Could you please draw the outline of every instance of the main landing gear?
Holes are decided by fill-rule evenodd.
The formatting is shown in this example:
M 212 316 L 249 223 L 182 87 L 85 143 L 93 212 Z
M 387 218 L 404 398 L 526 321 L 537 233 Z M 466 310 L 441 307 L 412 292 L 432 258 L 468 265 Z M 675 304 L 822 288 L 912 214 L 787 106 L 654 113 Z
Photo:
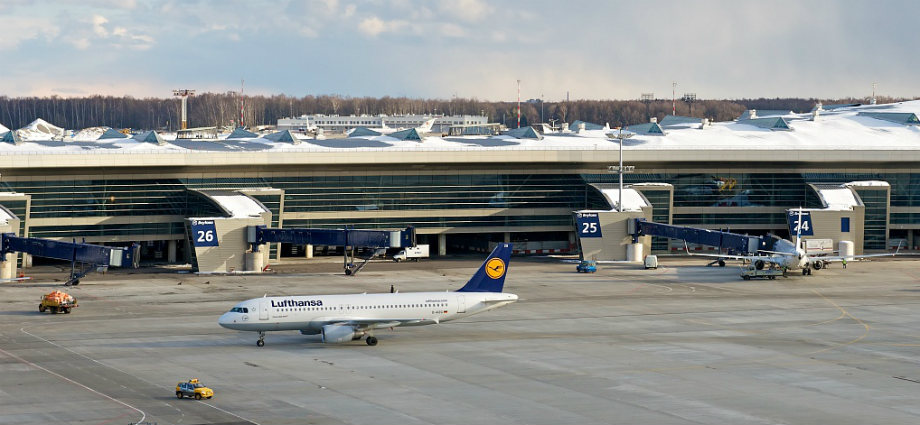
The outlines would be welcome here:
M 259 347 L 263 347 L 265 343 L 264 344 L 264 340 L 265 332 L 260 331 L 259 334 L 259 338 L 257 341 L 256 345 Z
M 366 339 L 366 344 L 369 346 L 373 346 L 377 345 L 378 341 L 378 340 L 376 337 L 372 336 L 368 336 Z

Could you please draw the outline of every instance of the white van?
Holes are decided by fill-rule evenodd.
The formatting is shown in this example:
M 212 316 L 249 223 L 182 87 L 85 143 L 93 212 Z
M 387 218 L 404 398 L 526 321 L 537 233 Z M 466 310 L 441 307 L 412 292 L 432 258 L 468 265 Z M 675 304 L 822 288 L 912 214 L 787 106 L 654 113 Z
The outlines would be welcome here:
M 644 264 L 645 269 L 657 269 L 658 267 L 658 260 L 657 255 L 649 255 L 645 257 Z

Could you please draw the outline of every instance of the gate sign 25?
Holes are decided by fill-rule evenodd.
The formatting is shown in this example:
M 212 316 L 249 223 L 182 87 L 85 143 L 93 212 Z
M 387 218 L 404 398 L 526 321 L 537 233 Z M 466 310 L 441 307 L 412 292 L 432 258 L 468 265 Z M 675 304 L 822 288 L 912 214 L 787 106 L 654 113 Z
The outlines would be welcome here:
M 576 213 L 576 223 L 578 230 L 579 237 L 586 238 L 598 238 L 602 237 L 601 227 L 599 221 L 599 217 L 597 213 Z
M 812 236 L 814 235 L 810 212 L 808 211 L 788 210 L 788 220 L 790 232 L 790 236 L 793 237 L 798 234 L 802 236 Z
M 219 246 L 215 224 L 213 220 L 192 220 L 191 226 L 192 234 L 192 240 L 195 247 L 210 247 Z

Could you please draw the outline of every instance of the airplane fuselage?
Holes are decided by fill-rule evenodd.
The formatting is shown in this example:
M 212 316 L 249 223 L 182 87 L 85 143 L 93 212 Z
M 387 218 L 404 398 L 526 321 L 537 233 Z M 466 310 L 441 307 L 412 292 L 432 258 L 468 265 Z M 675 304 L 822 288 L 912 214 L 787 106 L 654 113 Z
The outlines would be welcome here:
M 236 330 L 264 332 L 268 331 L 297 330 L 305 334 L 319 334 L 326 325 L 340 323 L 367 324 L 369 328 L 381 328 L 391 321 L 393 326 L 418 326 L 449 321 L 490 310 L 516 301 L 518 297 L 514 294 L 487 292 L 415 292 L 411 293 L 389 293 L 303 296 L 282 296 L 255 298 L 241 302 L 219 318 L 218 323 L 223 327 Z

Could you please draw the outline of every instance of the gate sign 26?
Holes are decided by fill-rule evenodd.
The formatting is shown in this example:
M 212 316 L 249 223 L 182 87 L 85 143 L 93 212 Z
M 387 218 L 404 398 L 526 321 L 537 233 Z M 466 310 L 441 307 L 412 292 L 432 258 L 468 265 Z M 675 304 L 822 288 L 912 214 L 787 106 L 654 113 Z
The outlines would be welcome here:
M 602 237 L 601 229 L 599 221 L 599 217 L 597 213 L 576 213 L 576 223 L 578 230 L 579 237 L 586 238 L 598 238 Z
M 192 220 L 191 226 L 192 234 L 192 240 L 195 247 L 210 247 L 219 246 L 215 224 L 213 220 Z
M 810 212 L 808 211 L 788 210 L 788 220 L 790 232 L 790 236 L 793 237 L 798 234 L 802 236 L 812 236 L 814 235 Z

